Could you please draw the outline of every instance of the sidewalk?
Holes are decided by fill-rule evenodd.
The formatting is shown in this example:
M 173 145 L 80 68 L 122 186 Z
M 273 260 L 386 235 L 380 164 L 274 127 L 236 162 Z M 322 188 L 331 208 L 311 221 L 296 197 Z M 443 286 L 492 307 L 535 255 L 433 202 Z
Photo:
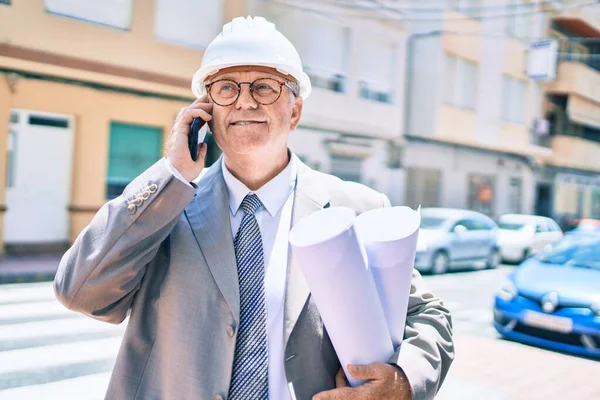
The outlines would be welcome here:
M 29 255 L 0 255 L 0 284 L 11 283 L 21 283 L 30 282 L 49 281 L 53 280 L 61 258 L 63 254 L 33 254 Z
M 466 335 L 457 335 L 455 339 L 456 351 L 456 358 L 436 400 L 549 400 L 560 399 L 595 400 L 600 399 L 600 362 L 592 360 L 536 348 L 500 339 L 491 339 Z

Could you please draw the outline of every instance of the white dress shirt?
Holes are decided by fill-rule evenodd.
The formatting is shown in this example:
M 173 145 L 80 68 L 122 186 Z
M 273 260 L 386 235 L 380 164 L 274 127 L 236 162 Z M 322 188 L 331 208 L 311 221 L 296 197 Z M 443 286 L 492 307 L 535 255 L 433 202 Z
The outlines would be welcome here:
M 275 177 L 257 190 L 252 192 L 240 181 L 230 173 L 222 158 L 222 170 L 228 194 L 232 237 L 235 237 L 243 216 L 243 211 L 239 209 L 244 197 L 251 192 L 257 195 L 263 205 L 255 214 L 261 233 L 266 272 L 265 277 L 265 296 L 267 311 L 268 368 L 269 399 L 290 400 L 284 369 L 283 329 L 284 321 L 284 307 L 288 254 L 288 240 L 291 222 L 293 199 L 293 192 L 295 188 L 297 172 L 295 155 L 292 155 L 286 168 Z M 176 177 L 189 185 L 181 175 L 167 160 L 167 165 Z

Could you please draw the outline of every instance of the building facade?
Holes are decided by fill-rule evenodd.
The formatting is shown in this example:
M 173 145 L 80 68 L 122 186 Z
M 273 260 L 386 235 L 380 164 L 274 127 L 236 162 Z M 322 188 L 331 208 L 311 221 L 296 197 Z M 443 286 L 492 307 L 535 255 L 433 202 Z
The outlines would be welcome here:
M 542 111 L 549 122 L 549 134 L 542 139 L 552 148 L 552 156 L 537 173 L 537 186 L 538 198 L 546 200 L 538 202 L 538 213 L 551 216 L 562 223 L 564 228 L 570 228 L 577 219 L 589 217 L 600 219 L 600 8 L 598 4 L 586 7 L 572 7 L 565 1 L 550 6 L 552 13 L 545 26 L 546 36 L 558 42 L 558 60 L 556 78 L 543 83 L 543 94 Z
M 190 89 L 191 77 L 199 65 L 203 50 L 225 23 L 237 16 L 265 15 L 297 46 L 314 86 L 311 96 L 305 104 L 302 121 L 291 137 L 290 146 L 304 161 L 314 168 L 367 184 L 388 194 L 395 204 L 400 202 L 402 180 L 398 179 L 404 84 L 403 57 L 405 37 L 396 25 L 361 18 L 371 12 L 358 10 L 350 17 L 341 19 L 327 10 L 322 13 L 297 9 L 274 1 L 232 0 L 174 0 L 89 2 L 60 0 L 6 1 L 0 3 L 0 151 L 5 160 L 0 166 L 0 247 L 9 251 L 63 248 L 71 243 L 106 201 L 120 194 L 126 184 L 162 156 L 162 147 L 179 110 L 194 100 Z M 215 161 L 220 152 L 213 141 L 209 146 L 208 164 Z
M 551 150 L 535 141 L 533 126 L 540 117 L 541 85 L 527 78 L 527 59 L 528 39 L 540 35 L 543 29 L 543 21 L 534 2 L 521 1 L 505 6 L 478 1 L 436 2 L 426 17 L 414 17 L 410 23 L 407 56 L 408 63 L 405 137 L 407 142 L 403 157 L 406 175 L 405 196 L 403 200 L 407 205 L 439 206 L 471 209 L 495 217 L 508 213 L 533 213 L 535 209 L 535 175 L 538 168 L 551 154 Z
M 135 1 L 129 0 L 95 2 L 55 0 L 1 1 L 0 6 L 0 178 L 0 249 L 38 249 L 63 247 L 72 241 L 106 201 L 118 194 L 130 180 L 161 157 L 163 144 L 180 109 L 194 100 L 190 89 L 191 77 L 199 65 L 203 49 L 221 29 L 223 23 L 248 12 L 246 1 L 235 0 L 212 0 L 194 1 L 174 0 Z M 202 24 L 197 21 L 197 15 L 203 15 Z
M 402 24 L 385 22 L 378 8 L 356 8 L 327 2 L 277 1 L 256 2 L 256 14 L 267 16 L 297 46 L 305 69 L 311 78 L 313 91 L 305 105 L 300 125 L 290 138 L 290 147 L 304 161 L 313 168 L 336 175 L 344 179 L 360 182 L 387 194 L 393 204 L 400 204 L 403 184 L 399 161 L 402 144 L 403 109 L 404 99 L 406 34 Z

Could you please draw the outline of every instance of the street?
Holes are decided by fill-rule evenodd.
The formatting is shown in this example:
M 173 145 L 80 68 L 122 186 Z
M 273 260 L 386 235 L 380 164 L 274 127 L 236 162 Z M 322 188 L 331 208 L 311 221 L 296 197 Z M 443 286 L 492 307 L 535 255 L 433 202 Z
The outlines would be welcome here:
M 436 399 L 482 399 L 489 400 L 512 399 L 600 399 L 600 362 L 539 349 L 500 339 L 491 326 L 491 306 L 493 293 L 504 275 L 514 267 L 504 266 L 496 270 L 453 273 L 440 276 L 426 276 L 425 280 L 434 293 L 442 298 L 453 314 L 457 354 L 449 375 Z M 57 399 L 102 400 L 126 324 L 115 326 L 97 321 L 69 311 L 55 300 L 50 282 L 0 285 L 0 400 Z

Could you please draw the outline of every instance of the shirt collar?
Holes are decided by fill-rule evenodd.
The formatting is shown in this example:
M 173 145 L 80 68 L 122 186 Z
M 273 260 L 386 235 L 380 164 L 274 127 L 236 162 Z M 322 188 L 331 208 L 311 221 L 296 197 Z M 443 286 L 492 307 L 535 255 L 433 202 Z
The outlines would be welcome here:
M 294 188 L 296 183 L 297 169 L 295 155 L 291 154 L 290 160 L 286 168 L 256 191 L 252 192 L 257 195 L 264 207 L 273 218 L 284 204 L 287 199 Z M 223 157 L 221 159 L 222 170 L 228 194 L 230 211 L 232 215 L 236 214 L 243 200 L 251 191 L 228 170 Z

